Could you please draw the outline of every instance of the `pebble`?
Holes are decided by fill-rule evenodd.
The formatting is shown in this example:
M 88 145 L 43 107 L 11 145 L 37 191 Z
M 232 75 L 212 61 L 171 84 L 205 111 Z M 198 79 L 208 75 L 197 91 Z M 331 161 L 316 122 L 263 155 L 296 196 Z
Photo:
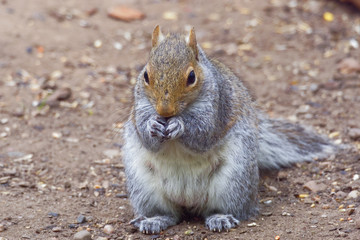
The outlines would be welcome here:
M 62 228 L 60 227 L 55 227 L 51 230 L 54 232 L 61 232 L 62 230 Z
M 1 224 L 0 225 L 0 232 L 3 232 L 7 229 L 5 225 Z
M 312 84 L 311 84 L 309 88 L 311 92 L 312 92 L 316 93 L 319 89 L 319 85 L 314 83 Z
M 33 154 L 28 154 L 22 157 L 20 157 L 18 158 L 13 160 L 13 162 L 28 162 L 28 163 L 32 162 L 32 160 Z
M 55 80 L 59 80 L 63 78 L 63 73 L 61 71 L 57 70 L 53 71 L 50 75 L 50 79 Z
M 279 180 L 286 180 L 288 177 L 288 173 L 284 171 L 279 171 L 277 177 Z
M 113 45 L 115 49 L 120 50 L 122 50 L 123 49 L 123 45 L 119 42 L 115 42 Z
M 71 229 L 73 229 L 77 228 L 77 225 L 76 224 L 70 224 L 67 226 Z
M 120 198 L 126 198 L 129 196 L 127 194 L 123 194 L 119 193 L 120 194 L 116 194 L 115 197 Z
M 120 151 L 116 149 L 106 149 L 108 150 L 104 150 L 103 153 L 107 158 L 112 159 L 116 157 L 120 156 Z
M 58 139 L 62 137 L 62 133 L 58 132 L 53 132 L 52 135 L 53 138 Z
M 355 181 L 359 180 L 359 174 L 354 174 L 353 179 L 353 181 Z
M 49 218 L 55 217 L 55 218 L 59 217 L 59 213 L 53 212 L 49 212 L 48 214 Z
M 46 99 L 46 104 L 50 106 L 51 107 L 55 107 L 59 106 L 59 101 L 63 101 L 68 99 L 71 97 L 72 93 L 71 89 L 69 88 L 61 88 L 57 90 L 51 95 Z
M 146 15 L 142 12 L 136 9 L 127 7 L 125 6 L 116 6 L 108 9 L 108 16 L 111 18 L 127 22 L 143 19 L 145 16 Z
M 26 181 L 22 181 L 18 183 L 18 186 L 26 188 L 31 186 L 32 185 L 28 182 Z
M 327 189 L 327 185 L 326 185 L 322 183 L 316 183 L 318 182 L 311 180 L 313 181 L 310 181 L 304 184 L 304 188 L 316 193 L 317 192 L 321 192 Z
M 95 40 L 93 44 L 95 48 L 100 48 L 102 45 L 102 41 L 100 40 Z
M 4 124 L 8 123 L 8 119 L 6 118 L 4 118 L 0 120 L 1 125 L 2 124 Z
M 270 216 L 274 213 L 270 212 L 261 212 L 261 215 L 264 216 Z
M 100 237 L 96 238 L 96 240 L 108 240 L 108 238 L 104 237 Z
M 352 191 L 348 194 L 346 198 L 349 199 L 356 199 L 359 195 L 359 191 L 358 190 L 354 190 Z
M 360 139 L 360 128 L 351 128 L 349 129 L 349 133 L 348 133 L 350 138 L 353 140 L 357 140 Z
M 175 12 L 171 11 L 167 11 L 162 14 L 163 19 L 168 20 L 177 20 L 178 18 L 178 14 Z
M 79 215 L 77 218 L 77 223 L 81 224 L 86 222 L 87 220 L 85 216 L 83 215 Z
M 343 74 L 350 74 L 355 72 L 359 72 L 360 70 L 360 62 L 353 58 L 346 58 L 339 62 L 339 63 L 337 67 L 339 72 Z
M 4 184 L 8 182 L 10 180 L 10 176 L 6 176 L 4 177 L 0 177 L 0 184 Z
M 103 232 L 107 234 L 112 234 L 114 231 L 115 230 L 113 226 L 111 225 L 105 225 L 103 229 Z
M 342 191 L 338 191 L 335 195 L 336 195 L 336 199 L 340 199 L 339 200 L 343 199 L 348 195 L 346 193 Z
M 91 240 L 91 236 L 90 232 L 86 231 L 87 230 L 83 230 L 78 232 L 74 235 L 73 239 L 76 240 Z
M 249 227 L 253 227 L 257 226 L 257 223 L 253 222 L 246 225 Z
M 356 218 L 358 219 L 355 219 L 355 228 L 360 229 L 360 218 Z

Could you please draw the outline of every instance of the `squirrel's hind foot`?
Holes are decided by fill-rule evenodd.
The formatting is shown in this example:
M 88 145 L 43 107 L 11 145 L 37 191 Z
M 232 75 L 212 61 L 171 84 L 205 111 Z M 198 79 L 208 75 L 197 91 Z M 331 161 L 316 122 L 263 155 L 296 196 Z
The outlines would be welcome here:
M 220 232 L 224 230 L 228 230 L 235 227 L 235 226 L 239 224 L 239 220 L 238 220 L 231 215 L 232 214 L 227 215 L 223 214 L 216 214 L 206 218 L 205 223 L 206 225 L 210 230 L 215 232 L 216 231 Z
M 176 220 L 172 217 L 168 216 L 161 216 L 149 217 L 149 218 L 142 216 L 141 216 L 132 220 L 130 223 L 137 227 L 138 227 L 139 231 L 145 234 L 157 234 L 169 227 L 176 224 Z

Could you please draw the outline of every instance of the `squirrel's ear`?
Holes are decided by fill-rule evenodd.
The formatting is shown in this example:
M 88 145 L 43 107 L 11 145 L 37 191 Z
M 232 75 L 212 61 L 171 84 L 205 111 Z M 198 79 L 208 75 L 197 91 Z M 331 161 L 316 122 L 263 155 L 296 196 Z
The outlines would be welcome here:
M 158 25 L 154 28 L 152 36 L 152 47 L 154 47 L 158 45 L 164 38 L 163 34 L 162 33 L 159 25 Z
M 196 38 L 194 26 L 190 31 L 188 38 L 187 37 L 186 41 L 188 45 L 194 52 L 196 59 L 198 59 L 198 51 Z

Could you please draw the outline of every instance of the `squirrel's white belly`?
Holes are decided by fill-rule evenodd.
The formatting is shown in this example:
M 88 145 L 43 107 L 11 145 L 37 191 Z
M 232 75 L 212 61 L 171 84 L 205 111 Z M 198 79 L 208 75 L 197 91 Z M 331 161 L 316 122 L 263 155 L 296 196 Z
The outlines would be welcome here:
M 209 187 L 211 184 L 213 174 L 219 165 L 220 161 L 220 157 L 215 150 L 208 153 L 197 154 L 189 151 L 181 144 L 176 141 L 166 142 L 161 151 L 154 153 L 144 149 L 147 153 L 143 157 L 144 162 L 143 166 L 148 167 L 148 176 L 154 188 L 153 190 L 168 200 L 174 203 L 184 207 L 197 209 L 202 208 L 207 202 L 209 197 Z

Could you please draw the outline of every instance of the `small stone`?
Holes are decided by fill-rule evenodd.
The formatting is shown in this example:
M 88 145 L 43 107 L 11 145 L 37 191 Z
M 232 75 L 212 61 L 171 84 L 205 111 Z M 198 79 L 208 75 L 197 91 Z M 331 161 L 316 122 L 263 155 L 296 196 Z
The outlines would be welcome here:
M 169 20 L 177 20 L 178 18 L 178 14 L 175 12 L 171 11 L 167 11 L 165 12 L 164 12 L 162 16 L 164 18 L 162 19 Z
M 108 150 L 104 150 L 103 153 L 107 158 L 112 159 L 116 157 L 120 156 L 120 151 L 116 149 L 106 149 Z
M 279 171 L 277 177 L 280 181 L 285 180 L 288 178 L 288 173 L 285 171 Z
M 312 84 L 311 84 L 309 89 L 311 90 L 309 91 L 316 93 L 319 89 L 319 85 L 314 83 Z
M 22 181 L 18 183 L 18 186 L 26 188 L 31 186 L 31 184 L 30 183 L 25 181 Z
M 100 40 L 95 40 L 93 44 L 95 48 L 100 48 L 102 45 L 102 41 Z
M 347 195 L 346 199 L 356 199 L 359 195 L 359 191 L 358 190 L 354 190 L 352 191 Z
M 73 229 L 77 228 L 77 225 L 76 224 L 70 224 L 67 226 L 71 229 Z
M 338 193 L 337 191 L 335 195 L 337 200 L 341 200 L 345 198 L 345 196 L 346 198 L 348 194 L 346 194 L 346 193 L 342 191 L 338 191 Z
M 311 180 L 313 181 L 310 181 L 304 184 L 304 188 L 316 193 L 317 192 L 321 192 L 327 189 L 327 185 L 326 185 L 322 183 L 316 183 L 318 182 Z
M 254 227 L 258 225 L 254 222 L 247 224 L 248 227 Z
M 20 117 L 19 118 L 24 116 L 24 109 L 19 107 L 17 108 L 16 108 L 12 111 L 12 115 L 16 117 Z
M 96 238 L 96 240 L 108 240 L 108 238 L 104 237 L 100 237 Z
M 261 212 L 261 215 L 264 216 L 270 216 L 274 213 L 270 212 Z
M 359 180 L 359 174 L 354 174 L 353 179 L 353 181 L 355 181 Z
M 8 119 L 6 118 L 2 118 L 0 121 L 1 124 L 5 124 L 8 123 Z
M 348 133 L 350 138 L 353 140 L 357 140 L 360 139 L 360 128 L 351 128 L 349 129 L 349 133 Z
M 5 225 L 1 224 L 0 225 L 0 232 L 4 232 L 7 228 Z
M 356 72 L 360 72 L 360 62 L 353 58 L 346 58 L 344 59 L 338 63 L 337 67 L 338 71 L 342 74 L 350 74 Z
M 355 221 L 355 228 L 360 229 L 360 218 L 356 218 L 358 219 L 355 219 L 354 223 Z
M 83 230 L 78 232 L 74 235 L 73 239 L 76 240 L 90 240 L 92 239 L 91 236 L 90 232 L 86 231 L 87 230 Z
M 65 190 L 66 189 L 70 189 L 71 187 L 71 183 L 69 182 L 65 182 L 64 185 Z
M 59 101 L 63 101 L 68 99 L 71 97 L 72 93 L 71 89 L 69 88 L 61 88 L 57 90 L 51 95 L 46 99 L 45 103 L 51 107 L 55 107 L 59 106 Z
M 115 42 L 113 45 L 115 49 L 120 50 L 122 50 L 123 49 L 123 45 L 119 42 Z
M 62 133 L 58 132 L 53 132 L 52 135 L 53 138 L 58 139 L 62 137 Z
M 81 224 L 86 222 L 87 220 L 85 216 L 83 215 L 79 215 L 77 218 L 77 223 Z
M 32 162 L 32 160 L 33 154 L 29 154 L 25 155 L 21 157 L 14 159 L 13 162 Z
M 116 194 L 115 197 L 120 198 L 126 198 L 129 196 L 127 194 L 123 194 L 119 193 L 120 194 Z
M 333 132 L 329 134 L 329 138 L 331 138 L 331 139 L 339 137 L 340 133 L 341 132 L 336 131 L 334 132 Z
M 10 176 L 6 176 L 4 177 L 0 177 L 0 184 L 5 184 L 10 180 Z
M 127 22 L 143 19 L 145 16 L 146 15 L 142 12 L 136 9 L 127 7 L 125 6 L 116 6 L 108 9 L 108 16 L 114 19 L 115 19 Z
M 347 213 L 349 216 L 352 215 L 355 211 L 355 209 L 354 208 L 350 208 L 350 210 L 349 208 Z
M 54 232 L 61 232 L 62 230 L 62 228 L 60 227 L 55 227 L 51 230 Z
M 186 235 L 192 235 L 195 233 L 190 229 L 186 231 L 183 233 Z
M 352 48 L 357 49 L 359 48 L 359 42 L 355 39 L 353 38 L 349 40 L 349 44 Z
M 58 80 L 62 78 L 63 78 L 63 73 L 61 71 L 57 70 L 53 72 L 50 74 L 50 79 L 54 80 Z
M 115 230 L 113 226 L 111 225 L 105 225 L 103 229 L 103 232 L 107 234 L 112 234 L 114 231 Z
M 48 214 L 49 218 L 55 217 L 55 218 L 59 217 L 59 213 L 53 212 L 49 212 Z
M 323 15 L 323 19 L 328 22 L 332 22 L 334 19 L 334 15 L 330 12 L 325 12 Z

